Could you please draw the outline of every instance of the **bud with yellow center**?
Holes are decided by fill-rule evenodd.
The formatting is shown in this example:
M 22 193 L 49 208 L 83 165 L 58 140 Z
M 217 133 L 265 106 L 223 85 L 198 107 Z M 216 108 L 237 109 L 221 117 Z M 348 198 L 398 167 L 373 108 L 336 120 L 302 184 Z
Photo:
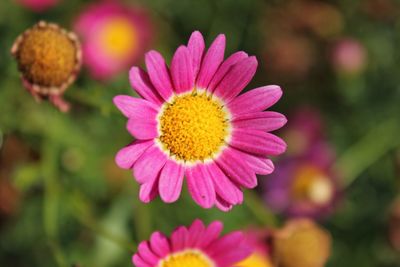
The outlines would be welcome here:
M 74 82 L 81 66 L 81 51 L 80 44 L 75 34 L 67 31 L 52 23 L 48 23 L 41 21 L 18 37 L 13 46 L 11 51 L 17 62 L 18 66 L 24 85 L 32 94 L 37 100 L 47 98 L 62 110 L 66 103 L 62 101 L 61 96 L 66 89 Z

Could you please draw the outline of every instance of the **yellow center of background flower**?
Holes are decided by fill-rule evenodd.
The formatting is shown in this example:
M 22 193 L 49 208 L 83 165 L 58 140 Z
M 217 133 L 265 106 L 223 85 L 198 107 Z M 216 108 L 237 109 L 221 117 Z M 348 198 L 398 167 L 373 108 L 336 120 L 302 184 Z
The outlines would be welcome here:
M 244 260 L 235 265 L 235 267 L 272 267 L 272 265 L 270 261 L 267 257 L 262 255 L 259 253 L 256 252 L 254 253 Z
M 227 113 L 218 101 L 203 93 L 198 94 L 194 93 L 176 97 L 171 103 L 167 103 L 159 119 L 159 127 L 160 135 L 159 139 L 164 149 L 168 151 L 179 160 L 190 161 L 203 160 L 211 158 L 218 153 L 224 144 L 229 132 Z
M 123 59 L 137 49 L 137 35 L 136 30 L 133 25 L 131 21 L 125 18 L 113 18 L 108 20 L 100 30 L 100 44 L 103 49 L 105 53 L 114 58 L 119 59 Z
M 326 175 L 323 171 L 316 167 L 309 165 L 302 166 L 297 170 L 296 170 L 294 182 L 292 186 L 292 196 L 297 200 L 307 200 L 312 202 L 316 204 L 322 205 L 328 203 L 332 199 L 333 195 L 333 185 L 331 180 Z
M 192 250 L 186 250 L 188 251 L 179 252 L 171 255 L 166 258 L 161 260 L 158 265 L 158 267 L 214 267 L 215 265 L 206 255 L 198 251 Z

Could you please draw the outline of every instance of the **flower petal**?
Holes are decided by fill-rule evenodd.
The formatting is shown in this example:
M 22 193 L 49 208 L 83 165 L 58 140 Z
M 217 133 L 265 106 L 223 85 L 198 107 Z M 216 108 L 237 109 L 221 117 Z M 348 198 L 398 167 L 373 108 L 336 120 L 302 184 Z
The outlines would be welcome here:
M 214 242 L 207 247 L 207 251 L 210 255 L 211 256 L 216 256 L 223 255 L 223 254 L 235 249 L 244 239 L 244 234 L 238 231 L 235 231 L 224 236 Z
M 241 154 L 241 155 L 246 162 L 252 169 L 256 174 L 265 175 L 271 174 L 274 170 L 274 165 L 272 161 L 270 159 L 250 154 L 236 150 L 237 153 Z
M 230 141 L 230 145 L 240 150 L 254 154 L 263 156 L 268 155 L 279 155 L 283 153 L 286 149 L 286 144 L 283 140 L 276 136 L 272 134 L 261 131 L 256 130 L 242 129 L 236 129 L 233 131 L 232 140 Z
M 153 265 L 149 263 L 148 263 L 141 258 L 139 254 L 134 254 L 132 258 L 132 261 L 136 267 L 153 267 Z
M 242 203 L 243 199 L 243 194 L 241 190 L 230 180 L 228 178 L 223 172 L 214 162 L 205 166 L 213 180 L 215 190 L 218 196 L 219 196 L 229 204 L 234 204 L 234 205 Z
M 256 57 L 253 56 L 246 58 L 237 63 L 233 66 L 231 68 L 214 90 L 214 94 L 223 99 L 225 103 L 229 103 L 233 99 L 246 87 L 253 77 L 256 71 L 258 63 Z
M 227 202 L 219 196 L 217 196 L 216 199 L 216 207 L 222 211 L 226 212 L 230 211 L 233 207 L 233 205 Z
M 182 250 L 186 248 L 186 245 L 188 241 L 188 231 L 186 227 L 182 226 L 181 226 L 174 230 L 174 231 L 171 236 L 171 241 L 172 251 L 174 252 Z
M 150 120 L 146 119 L 142 119 L 130 118 L 128 122 L 126 127 L 129 133 L 135 137 L 140 140 L 147 140 L 155 138 L 158 136 L 157 125 L 157 123 L 155 119 Z
M 131 68 L 129 72 L 129 76 L 130 84 L 141 97 L 158 105 L 159 106 L 164 102 L 163 100 L 157 91 L 152 84 L 148 75 L 145 71 L 140 68 L 135 66 Z
M 159 148 L 155 145 L 151 146 L 153 147 L 148 148 L 142 156 L 138 159 L 134 165 L 133 169 L 135 178 L 137 182 L 141 183 L 145 183 L 155 179 L 154 177 L 158 176 L 161 169 L 165 164 L 167 160 L 167 158 L 165 154 L 161 152 Z
M 184 174 L 184 170 L 183 166 L 176 163 L 174 161 L 168 160 L 162 170 L 160 174 L 159 187 L 159 193 L 162 200 L 167 203 L 171 203 L 176 201 L 179 197 L 181 192 L 183 181 Z
M 138 249 L 137 250 L 139 255 L 141 259 L 150 264 L 155 265 L 159 260 L 159 259 L 150 248 L 149 243 L 148 241 L 143 241 L 138 245 Z
M 271 85 L 262 87 L 250 90 L 247 92 L 237 97 L 228 104 L 228 108 L 234 117 L 239 114 L 256 112 L 265 110 L 273 105 L 280 99 L 282 95 L 282 91 L 280 87 L 275 85 Z
M 194 86 L 194 79 L 195 79 L 193 71 L 192 62 L 192 58 L 186 46 L 180 46 L 175 53 L 172 59 L 171 66 L 171 74 L 175 90 L 176 93 L 181 93 L 192 90 Z
M 155 120 L 158 112 L 158 108 L 155 104 L 151 102 L 146 100 L 124 95 L 119 95 L 113 98 L 114 103 L 117 107 L 126 117 L 131 118 L 142 118 L 150 120 L 151 119 Z
M 163 99 L 167 101 L 173 93 L 173 88 L 168 68 L 162 55 L 156 51 L 153 50 L 145 54 L 145 61 L 149 76 L 152 83 L 159 93 Z
M 285 116 L 277 112 L 267 111 L 265 112 L 261 112 L 241 114 L 235 117 L 232 121 L 234 128 L 239 128 L 259 130 L 268 132 L 276 130 L 280 128 L 286 124 L 287 120 Z
M 240 61 L 248 57 L 247 53 L 243 52 L 244 51 L 240 51 L 233 54 L 224 61 L 218 69 L 216 73 L 212 79 L 208 87 L 209 92 L 213 92 L 214 90 L 228 72 L 231 68 L 234 65 Z
M 199 244 L 200 249 L 201 248 L 205 248 L 210 244 L 216 240 L 220 234 L 223 228 L 223 226 L 222 222 L 218 221 L 214 221 L 206 228 L 205 232 L 201 241 Z
M 147 203 L 151 202 L 157 195 L 158 193 L 157 187 L 158 181 L 158 175 L 155 176 L 150 178 L 150 180 L 140 186 L 139 198 L 142 202 Z
M 189 228 L 189 235 L 188 246 L 194 248 L 199 245 L 204 235 L 206 229 L 204 224 L 201 220 L 197 219 L 196 219 Z
M 196 78 L 198 73 L 200 69 L 202 59 L 205 47 L 205 44 L 204 39 L 202 35 L 199 31 L 194 31 L 196 32 L 193 32 L 188 42 L 187 46 L 189 51 L 192 58 L 192 65 L 194 77 Z
M 225 46 L 226 42 L 225 35 L 221 34 L 220 33 L 214 41 L 206 53 L 202 62 L 197 81 L 196 83 L 198 88 L 203 89 L 207 88 L 211 80 L 224 58 Z
M 148 141 L 136 141 L 133 143 L 119 150 L 115 158 L 115 161 L 118 166 L 123 169 L 130 169 L 139 157 L 153 144 L 152 140 Z
M 224 172 L 228 177 L 236 183 L 247 188 L 254 188 L 257 184 L 257 179 L 255 173 L 247 163 L 243 161 L 242 157 L 240 157 L 240 154 L 236 153 L 234 149 L 230 148 L 226 148 L 224 152 L 217 160 L 218 165 Z
M 211 208 L 214 204 L 216 195 L 212 180 L 209 174 L 202 164 L 197 165 L 186 169 L 186 175 L 188 186 L 189 191 L 193 198 L 195 202 L 204 208 Z
M 165 257 L 166 255 L 170 253 L 170 247 L 168 242 L 168 238 L 163 234 L 160 232 L 154 232 L 151 236 L 150 240 L 150 244 L 151 250 L 161 258 Z

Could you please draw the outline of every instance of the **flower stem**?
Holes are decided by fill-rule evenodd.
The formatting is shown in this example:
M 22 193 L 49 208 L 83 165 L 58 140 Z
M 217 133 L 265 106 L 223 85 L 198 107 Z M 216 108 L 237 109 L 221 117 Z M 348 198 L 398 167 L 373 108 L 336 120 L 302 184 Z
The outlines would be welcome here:
M 273 227 L 278 225 L 277 220 L 273 214 L 271 213 L 263 202 L 261 198 L 253 191 L 246 191 L 245 194 L 245 199 L 244 203 L 248 209 L 252 212 L 255 218 L 262 224 L 266 226 Z

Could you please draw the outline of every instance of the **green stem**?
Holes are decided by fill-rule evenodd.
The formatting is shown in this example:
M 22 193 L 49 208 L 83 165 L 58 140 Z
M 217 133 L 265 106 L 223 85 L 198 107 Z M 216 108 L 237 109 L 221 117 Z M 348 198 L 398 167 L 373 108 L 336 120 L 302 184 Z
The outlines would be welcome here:
M 344 178 L 344 185 L 348 186 L 362 173 L 375 162 L 392 150 L 400 145 L 400 137 L 399 139 L 400 126 L 397 120 L 393 118 L 391 118 L 372 128 L 369 132 L 346 151 L 343 154 L 337 161 L 334 167 Z
M 245 199 L 244 203 L 248 209 L 252 212 L 255 218 L 262 224 L 266 226 L 272 227 L 277 226 L 278 223 L 275 217 L 267 208 L 260 197 L 253 191 L 246 191 L 245 194 Z

